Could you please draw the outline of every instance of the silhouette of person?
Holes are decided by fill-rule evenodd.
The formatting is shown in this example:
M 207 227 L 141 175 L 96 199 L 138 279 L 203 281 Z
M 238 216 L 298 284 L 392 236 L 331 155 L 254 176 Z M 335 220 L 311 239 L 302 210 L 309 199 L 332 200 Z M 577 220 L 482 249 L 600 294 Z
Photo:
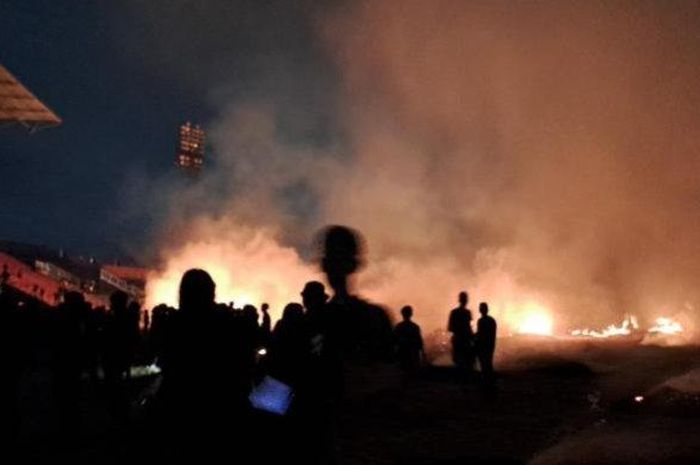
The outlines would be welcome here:
M 69 291 L 64 294 L 64 301 L 56 308 L 54 330 L 54 384 L 59 415 L 62 426 L 61 432 L 67 434 L 74 434 L 79 424 L 79 406 L 81 386 L 81 378 L 85 355 L 85 318 L 88 308 L 83 295 L 75 291 Z
M 136 301 L 131 301 L 127 307 L 127 320 L 126 325 L 127 347 L 127 354 L 126 352 L 128 366 L 126 373 L 127 379 L 131 379 L 131 373 L 129 368 L 136 363 L 136 357 L 140 343 L 141 337 L 140 327 L 141 313 L 141 309 L 140 304 Z
M 489 308 L 486 302 L 479 303 L 479 311 L 481 316 L 477 323 L 476 345 L 477 353 L 482 374 L 489 379 L 493 374 L 493 357 L 495 349 L 497 324 L 495 319 L 489 315 Z
M 147 336 L 150 330 L 150 313 L 145 308 L 142 312 L 142 333 Z
M 11 446 L 15 444 L 18 435 L 20 417 L 18 407 L 19 381 L 29 359 L 29 333 L 28 322 L 14 301 L 6 292 L 0 292 L 0 363 L 3 368 L 3 373 L 0 379 L 0 446 Z
M 269 313 L 269 305 L 266 303 L 262 303 L 261 308 L 262 314 L 261 335 L 261 342 L 264 347 L 268 346 L 272 332 L 271 317 Z
M 401 368 L 405 371 L 412 371 L 418 368 L 424 359 L 424 347 L 420 327 L 412 321 L 413 311 L 412 306 L 404 306 L 401 310 L 403 321 L 397 324 L 394 330 L 394 335 L 396 346 L 397 357 Z
M 315 348 L 319 353 L 312 365 L 320 372 L 316 376 L 318 400 L 324 408 L 318 409 L 314 424 L 309 424 L 312 435 L 320 440 L 309 455 L 316 454 L 309 460 L 332 463 L 334 455 L 335 418 L 343 398 L 361 395 L 373 389 L 379 389 L 383 380 L 371 378 L 373 382 L 368 382 L 368 378 L 381 366 L 384 371 L 391 371 L 390 367 L 382 362 L 391 361 L 393 353 L 393 334 L 391 321 L 386 310 L 351 294 L 349 279 L 363 264 L 364 244 L 361 237 L 356 231 L 344 226 L 333 225 L 324 229 L 318 237 L 321 248 L 321 267 L 333 292 L 331 299 L 321 308 L 312 310 L 312 314 L 322 308 L 317 321 L 321 324 L 320 337 Z M 321 299 L 319 291 L 316 298 Z
M 334 293 L 327 306 L 326 352 L 342 364 L 358 362 L 364 364 L 390 360 L 393 349 L 393 334 L 391 322 L 385 310 L 350 293 L 349 278 L 362 266 L 363 243 L 358 233 L 345 226 L 330 226 L 323 232 L 323 252 L 321 266 Z
M 116 290 L 110 296 L 110 307 L 108 317 L 105 328 L 105 336 L 104 340 L 105 346 L 103 358 L 105 367 L 105 374 L 107 378 L 122 379 L 126 377 L 126 374 L 129 369 L 130 355 L 130 329 L 131 324 L 128 306 L 128 296 L 124 291 Z
M 313 356 L 319 356 L 321 352 L 323 341 L 325 326 L 325 313 L 328 296 L 322 283 L 317 281 L 311 281 L 306 283 L 304 288 L 301 293 L 303 305 L 306 310 L 305 314 L 310 338 L 310 349 Z
M 180 283 L 179 308 L 165 320 L 162 351 L 159 362 L 162 372 L 162 380 L 158 395 L 165 443 L 162 447 L 186 458 L 219 457 L 229 447 L 231 437 L 237 437 L 243 444 L 247 444 L 249 406 L 247 398 L 251 383 L 248 359 L 250 322 L 235 318 L 225 306 L 215 305 L 215 283 L 206 271 L 199 269 L 190 269 L 184 274 Z
M 245 304 L 242 310 L 242 314 L 244 325 L 246 329 L 242 335 L 245 339 L 244 345 L 246 350 L 248 370 L 252 372 L 255 370 L 258 350 L 263 347 L 264 341 L 263 331 L 259 323 L 259 315 L 255 306 L 249 304 Z
M 473 340 L 474 336 L 471 324 L 472 320 L 472 312 L 467 308 L 468 300 L 468 296 L 467 292 L 463 291 L 459 293 L 458 300 L 459 305 L 449 313 L 448 331 L 452 333 L 452 354 L 454 365 L 461 369 L 469 371 L 473 370 L 474 366 Z
M 296 389 L 305 373 L 307 367 L 310 350 L 308 333 L 302 305 L 297 303 L 288 303 L 284 309 L 282 318 L 277 323 L 272 334 L 270 346 L 270 373 L 276 378 Z

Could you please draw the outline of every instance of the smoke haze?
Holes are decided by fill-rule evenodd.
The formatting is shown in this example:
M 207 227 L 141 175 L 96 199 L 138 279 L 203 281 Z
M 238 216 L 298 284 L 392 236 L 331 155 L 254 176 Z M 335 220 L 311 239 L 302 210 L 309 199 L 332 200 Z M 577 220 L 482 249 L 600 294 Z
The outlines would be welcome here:
M 325 223 L 348 224 L 364 232 L 369 248 L 368 265 L 357 281 L 360 292 L 393 308 L 409 303 L 415 306 L 417 320 L 431 328 L 442 326 L 459 289 L 469 289 L 473 302 L 490 301 L 496 317 L 513 326 L 521 313 L 537 308 L 553 314 L 557 328 L 618 322 L 627 311 L 650 319 L 665 314 L 695 320 L 700 270 L 700 156 L 700 90 L 696 82 L 700 71 L 700 6 L 693 2 L 489 2 L 389 0 L 337 3 L 322 8 L 309 1 L 293 13 L 303 17 L 304 36 L 314 60 L 289 64 L 289 56 L 301 58 L 294 50 L 285 56 L 285 37 L 275 39 L 270 49 L 282 53 L 283 74 L 262 66 L 262 82 L 275 82 L 246 96 L 222 89 L 236 88 L 235 79 L 224 76 L 210 94 L 220 113 L 207 125 L 216 166 L 198 185 L 169 192 L 163 229 L 178 234 L 164 234 L 159 242 L 166 263 L 190 253 L 191 243 L 226 241 L 218 257 L 231 263 L 232 280 L 247 283 L 246 272 L 265 268 L 240 265 L 239 251 L 250 243 L 249 235 L 223 234 L 221 230 L 263 228 L 267 247 L 280 250 L 295 287 L 309 267 L 311 237 Z M 206 41 L 224 40 L 225 28 Z M 306 85 L 293 75 L 301 68 Z M 287 299 L 298 300 L 298 286 Z M 206 268 L 206 263 L 182 263 Z M 274 28 L 284 17 L 265 26 Z

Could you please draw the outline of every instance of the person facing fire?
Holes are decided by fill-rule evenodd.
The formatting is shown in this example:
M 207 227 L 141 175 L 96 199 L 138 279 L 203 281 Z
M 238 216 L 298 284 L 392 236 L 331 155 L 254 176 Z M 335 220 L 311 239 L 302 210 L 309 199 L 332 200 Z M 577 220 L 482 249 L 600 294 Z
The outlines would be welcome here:
M 400 367 L 405 371 L 412 371 L 419 367 L 424 358 L 424 347 L 420 327 L 412 321 L 413 312 L 413 308 L 407 305 L 401 309 L 402 321 L 395 326 L 394 333 L 397 355 Z
M 310 341 L 310 348 L 312 355 L 317 356 L 320 354 L 323 343 L 324 331 L 324 323 L 326 304 L 328 300 L 328 295 L 326 294 L 324 285 L 320 282 L 316 281 L 311 281 L 306 283 L 304 288 L 301 293 L 303 305 L 306 311 L 305 316 L 309 333 Z
M 477 323 L 476 346 L 481 372 L 485 377 L 490 378 L 493 374 L 493 357 L 495 349 L 497 324 L 495 319 L 489 315 L 489 308 L 486 302 L 479 303 L 479 311 L 481 316 Z
M 463 291 L 459 293 L 458 300 L 459 305 L 449 313 L 448 331 L 452 333 L 452 355 L 455 366 L 461 369 L 470 371 L 473 370 L 474 363 L 473 342 L 474 336 L 471 324 L 472 320 L 472 312 L 467 308 L 468 300 L 468 296 L 467 292 Z
M 272 331 L 271 318 L 269 311 L 269 307 L 268 303 L 262 303 L 261 307 L 262 315 L 261 332 L 262 346 L 267 347 L 269 343 Z
M 110 296 L 110 311 L 105 329 L 103 358 L 106 378 L 110 381 L 122 380 L 128 376 L 132 354 L 131 337 L 130 331 L 131 321 L 128 306 L 128 296 L 124 291 L 116 290 Z
M 55 397 L 57 401 L 60 421 L 62 425 L 61 432 L 67 434 L 77 428 L 80 419 L 79 408 L 81 377 L 84 366 L 85 346 L 85 320 L 89 307 L 81 293 L 76 291 L 70 291 L 65 293 L 63 302 L 56 309 L 54 327 L 54 381 Z
M 247 398 L 251 383 L 246 342 L 251 339 L 248 333 L 252 329 L 250 325 L 215 304 L 215 283 L 206 271 L 199 269 L 191 269 L 184 274 L 180 283 L 179 308 L 165 322 L 162 354 L 159 361 L 162 371 L 162 382 L 157 396 L 161 414 L 161 430 L 165 434 L 163 448 L 170 451 L 174 445 L 185 454 L 191 453 L 200 458 L 204 452 L 214 458 L 228 442 L 231 436 L 246 434 L 244 427 L 249 410 Z M 235 431 L 220 426 L 230 424 L 231 418 L 236 418 Z
M 289 303 L 284 307 L 282 318 L 275 324 L 270 343 L 270 361 L 269 372 L 276 378 L 291 386 L 297 390 L 306 373 L 310 353 L 309 346 L 309 340 L 306 322 L 302 305 L 298 303 Z

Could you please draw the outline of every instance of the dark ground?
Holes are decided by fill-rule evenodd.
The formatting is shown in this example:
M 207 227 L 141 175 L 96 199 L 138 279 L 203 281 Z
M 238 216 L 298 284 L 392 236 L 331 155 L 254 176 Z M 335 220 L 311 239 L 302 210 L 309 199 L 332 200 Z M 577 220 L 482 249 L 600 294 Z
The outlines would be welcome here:
M 484 390 L 476 379 L 462 381 L 449 366 L 438 366 L 445 356 L 415 378 L 393 379 L 386 387 L 349 401 L 342 415 L 339 436 L 341 464 L 409 464 L 527 463 L 548 464 L 597 463 L 700 463 L 700 397 L 662 389 L 656 392 L 652 389 L 668 378 L 700 367 L 700 347 L 663 347 L 617 344 L 578 344 L 552 340 L 509 339 L 500 341 L 500 374 L 495 391 Z M 134 435 L 147 442 L 149 432 L 140 428 L 139 417 L 142 400 L 154 386 L 155 377 L 133 380 L 131 388 L 134 422 L 127 430 L 113 427 L 100 391 L 86 381 L 83 394 L 83 426 L 80 431 L 65 432 L 70 438 L 69 445 L 57 445 L 55 418 L 51 398 L 45 394 L 46 373 L 36 370 L 25 377 L 21 406 L 24 416 L 18 463 L 72 463 L 80 464 L 119 463 L 137 458 L 129 444 Z M 634 403 L 632 397 L 645 394 L 644 403 Z

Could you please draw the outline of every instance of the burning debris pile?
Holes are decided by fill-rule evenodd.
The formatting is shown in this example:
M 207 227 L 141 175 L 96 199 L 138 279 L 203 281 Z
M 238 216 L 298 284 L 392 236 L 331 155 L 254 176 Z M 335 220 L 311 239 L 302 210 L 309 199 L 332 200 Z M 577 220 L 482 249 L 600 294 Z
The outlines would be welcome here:
M 614 325 L 610 325 L 604 329 L 599 331 L 597 330 L 591 330 L 587 328 L 583 329 L 576 329 L 570 332 L 571 336 L 576 336 L 598 338 L 604 338 L 616 336 L 627 336 L 639 331 L 639 326 L 638 319 L 633 315 L 629 315 L 624 318 L 622 323 L 618 326 Z
M 640 340 L 661 336 L 665 337 L 685 334 L 685 328 L 681 322 L 671 317 L 657 317 L 650 326 L 645 329 L 641 327 L 638 316 L 630 314 L 625 316 L 619 325 L 611 324 L 602 329 L 583 328 L 570 330 L 567 335 L 579 338 L 601 339 L 614 338 L 636 338 Z M 553 319 L 549 312 L 542 309 L 537 310 L 523 315 L 517 327 L 516 334 L 525 335 L 550 336 L 556 336 Z
M 629 315 L 625 317 L 620 325 L 610 325 L 602 330 L 576 329 L 570 332 L 571 336 L 579 337 L 598 338 L 633 337 L 637 337 L 641 340 L 649 340 L 648 337 L 661 336 L 670 336 L 679 335 L 684 332 L 683 324 L 670 317 L 659 317 L 654 320 L 654 324 L 646 329 L 641 328 L 637 317 L 633 315 Z

